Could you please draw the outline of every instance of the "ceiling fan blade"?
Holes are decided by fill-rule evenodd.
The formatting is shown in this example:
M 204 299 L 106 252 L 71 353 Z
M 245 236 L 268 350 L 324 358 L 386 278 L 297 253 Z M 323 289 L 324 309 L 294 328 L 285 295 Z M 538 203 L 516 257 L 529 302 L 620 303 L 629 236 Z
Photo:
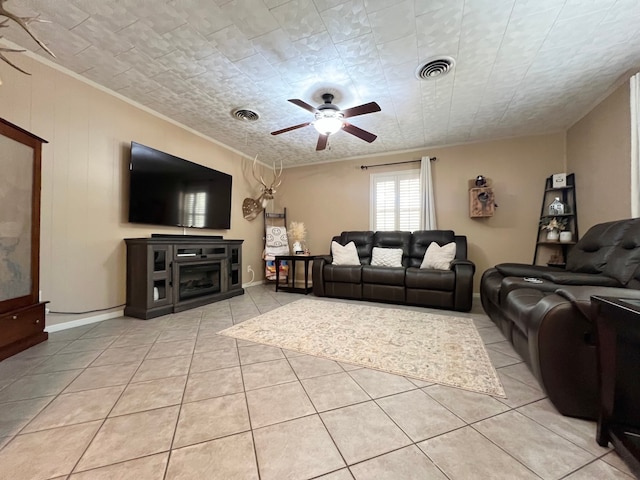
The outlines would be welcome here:
M 328 135 L 320 134 L 318 140 L 316 148 L 316 151 L 324 150 L 326 147 L 328 139 Z
M 315 113 L 317 110 L 316 108 L 299 99 L 288 99 L 288 101 L 302 108 L 311 112 L 311 113 Z
M 353 125 L 346 122 L 344 122 L 343 130 L 367 142 L 372 143 L 378 136 L 371 133 Z
M 347 118 L 360 115 L 381 111 L 380 106 L 375 102 L 371 102 L 369 103 L 347 109 L 342 112 L 343 118 Z
M 272 132 L 271 131 L 271 135 L 278 135 L 284 133 L 301 128 L 308 126 L 312 122 L 306 122 L 301 124 L 293 126 L 280 130 Z

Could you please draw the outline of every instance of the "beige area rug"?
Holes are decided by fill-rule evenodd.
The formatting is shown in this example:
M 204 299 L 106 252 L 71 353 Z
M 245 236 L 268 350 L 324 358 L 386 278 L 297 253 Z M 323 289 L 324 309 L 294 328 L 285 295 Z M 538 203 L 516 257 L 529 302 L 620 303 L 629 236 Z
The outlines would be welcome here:
M 486 394 L 504 397 L 505 393 L 472 319 L 390 308 L 383 308 L 364 305 L 303 299 L 286 305 L 224 330 L 219 333 L 230 337 L 273 346 L 426 381 Z

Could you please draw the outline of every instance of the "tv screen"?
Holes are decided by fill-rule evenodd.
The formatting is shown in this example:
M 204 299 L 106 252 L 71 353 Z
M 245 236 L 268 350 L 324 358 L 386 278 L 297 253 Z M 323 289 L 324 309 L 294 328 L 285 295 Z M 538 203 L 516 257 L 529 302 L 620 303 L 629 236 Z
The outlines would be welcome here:
M 132 141 L 130 163 L 129 222 L 135 223 L 213 229 L 230 229 L 232 176 L 197 164 Z

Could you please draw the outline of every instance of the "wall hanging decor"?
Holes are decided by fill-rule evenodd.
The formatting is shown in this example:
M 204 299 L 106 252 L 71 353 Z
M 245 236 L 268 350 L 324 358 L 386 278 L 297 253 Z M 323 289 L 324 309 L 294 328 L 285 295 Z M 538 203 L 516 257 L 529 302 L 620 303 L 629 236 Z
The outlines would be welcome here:
M 469 209 L 471 218 L 475 218 L 492 217 L 495 212 L 496 205 L 493 189 L 491 185 L 490 179 L 482 175 L 478 175 L 475 179 L 469 180 Z

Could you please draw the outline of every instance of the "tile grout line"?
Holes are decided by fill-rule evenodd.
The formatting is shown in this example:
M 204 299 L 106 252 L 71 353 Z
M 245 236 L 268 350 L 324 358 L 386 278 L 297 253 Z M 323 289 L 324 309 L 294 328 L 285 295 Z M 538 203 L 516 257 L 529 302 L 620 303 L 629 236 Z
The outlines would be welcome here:
M 166 479 L 173 452 L 173 447 L 178 428 L 179 422 L 182 412 L 186 390 L 189 382 L 189 377 L 193 363 L 194 356 L 202 321 L 202 313 L 198 322 L 198 329 L 191 354 L 189 365 L 185 378 L 185 381 L 176 418 L 170 443 L 163 475 L 163 479 Z
M 598 456 L 598 455 L 593 454 L 579 445 L 576 444 L 572 441 L 561 434 L 554 431 L 546 427 L 538 421 L 517 410 L 528 405 L 531 405 L 541 401 L 546 397 L 542 399 L 538 399 L 526 402 L 520 405 L 514 406 L 507 405 L 505 402 L 500 402 L 507 407 L 506 411 L 469 423 L 462 419 L 461 419 L 464 425 L 457 429 L 464 428 L 466 426 L 470 426 L 478 433 L 488 440 L 491 444 L 496 445 L 499 449 L 505 453 L 511 458 L 515 459 L 517 462 L 522 463 L 516 458 L 511 455 L 490 439 L 477 430 L 474 426 L 480 422 L 506 413 L 512 412 L 516 412 L 528 419 L 532 421 L 536 424 L 542 426 L 554 434 L 570 442 L 579 448 L 590 454 L 590 455 L 594 457 L 591 461 L 575 469 L 574 471 L 567 474 L 568 475 L 577 471 L 579 471 L 587 465 L 589 465 L 597 461 L 610 454 L 613 450 L 607 451 Z M 132 380 L 139 371 L 144 361 L 148 359 L 148 355 L 149 355 L 154 345 L 161 343 L 165 343 L 169 341 L 162 342 L 158 342 L 156 338 L 152 344 L 151 343 L 149 349 L 136 369 L 131 376 L 128 382 L 124 386 L 123 390 L 107 415 L 103 421 L 101 426 L 97 429 L 96 433 L 93 437 L 89 442 L 87 447 L 84 451 L 80 456 L 78 460 L 74 466 L 74 470 L 75 469 L 89 447 L 95 439 L 95 437 L 109 417 L 118 402 L 122 397 L 127 388 L 132 384 L 139 383 L 142 382 L 132 382 Z M 455 413 L 445 406 L 447 405 L 442 404 L 435 398 L 430 396 L 428 392 L 424 390 L 434 385 L 428 385 L 424 387 L 420 387 L 414 384 L 416 388 L 412 388 L 409 390 L 375 398 L 371 397 L 369 393 L 364 390 L 366 394 L 371 398 L 368 400 L 354 404 L 348 405 L 348 406 L 361 404 L 366 402 L 373 401 L 391 420 L 404 434 L 408 436 L 404 431 L 389 415 L 378 403 L 377 400 L 394 396 L 403 393 L 417 390 L 421 390 L 427 395 L 443 407 L 454 415 L 459 418 Z M 185 404 L 184 399 L 188 382 L 188 378 L 190 374 L 195 354 L 195 350 L 199 336 L 202 324 L 203 317 L 204 313 L 201 311 L 198 326 L 198 332 L 196 335 L 196 342 L 193 347 L 191 354 L 191 357 L 187 373 L 185 383 L 182 394 L 182 399 L 179 405 L 180 407 L 174 430 L 170 448 L 168 453 L 171 454 L 173 448 L 173 444 L 177 430 L 177 422 L 179 421 L 180 413 L 184 404 Z M 76 376 L 70 382 L 62 391 L 55 395 L 51 401 L 46 405 L 27 422 L 18 433 L 14 434 L 10 441 L 1 448 L 0 450 L 12 442 L 14 438 L 21 434 L 20 432 L 28 425 L 45 409 L 56 399 L 61 395 L 63 395 L 64 390 L 78 377 Z M 297 372 L 293 368 L 290 362 L 288 357 L 284 354 L 284 358 L 289 366 L 293 371 L 296 378 L 298 382 L 302 387 L 305 392 L 305 394 L 313 407 L 315 411 L 315 413 L 308 415 L 309 416 L 316 415 L 322 420 L 321 415 L 317 408 L 311 399 L 307 390 L 299 377 Z M 246 386 L 244 379 L 244 374 L 242 370 L 242 364 L 240 363 L 239 346 L 237 340 L 235 348 L 238 354 L 238 359 L 240 368 L 243 387 L 243 391 L 245 396 L 245 406 L 247 410 L 247 414 L 249 411 L 246 393 L 247 393 Z M 49 358 L 53 357 L 58 354 L 52 355 L 45 355 L 40 362 L 38 362 L 31 367 L 16 378 L 16 380 L 30 375 L 27 374 L 33 369 L 37 368 L 37 366 L 44 364 Z M 251 417 L 249 414 L 249 425 L 253 440 L 254 454 L 256 457 L 256 466 L 258 470 L 258 476 L 259 474 L 259 469 L 255 440 L 253 437 L 254 430 L 251 421 Z M 79 376 L 89 368 L 95 368 L 91 366 L 94 361 L 107 350 L 112 347 L 113 343 L 119 339 L 115 339 L 111 344 L 103 349 L 98 357 L 91 362 L 87 367 L 83 367 L 81 373 L 77 375 Z M 403 448 L 406 448 L 406 446 L 367 459 L 354 463 L 354 465 L 360 463 L 365 462 L 370 460 Z M 363 387 L 351 376 L 350 371 L 345 370 L 343 366 L 338 363 L 341 367 L 343 371 L 338 373 L 345 373 L 361 388 Z M 323 421 L 323 425 L 332 440 L 335 447 L 338 451 L 341 456 L 343 455 L 338 448 L 336 443 Z M 511 375 L 507 375 L 512 379 L 530 388 L 532 388 L 530 385 L 523 381 L 518 378 L 511 377 Z M 167 458 L 165 466 L 165 478 L 168 470 L 168 466 L 170 462 L 170 455 Z M 418 442 L 413 442 L 409 436 L 412 443 L 411 444 L 416 446 L 424 454 L 430 459 L 427 453 L 421 450 L 417 445 Z M 303 417 L 299 417 L 274 424 L 275 425 L 295 420 L 298 418 L 303 418 L 307 416 Z M 134 459 L 130 459 L 119 462 L 112 463 L 108 465 L 113 465 L 123 463 Z M 172 330 L 176 329 L 174 325 L 173 328 L 163 328 L 162 331 Z M 316 377 L 309 377 L 314 378 L 326 376 L 331 375 L 331 373 L 327 373 Z M 93 329 L 90 329 L 82 335 L 75 340 L 77 340 L 86 334 L 87 334 Z M 156 454 L 145 455 L 135 458 L 142 458 L 150 456 Z M 433 460 L 432 463 L 446 475 Z M 612 465 L 607 462 L 607 464 L 618 471 L 617 467 Z M 347 470 L 350 471 L 349 465 L 344 461 L 344 457 L 342 457 L 344 462 L 347 466 Z M 255 299 L 250 294 L 251 300 L 255 305 Z M 117 336 L 119 338 L 125 335 L 126 331 Z M 515 364 L 523 363 L 521 359 L 515 359 L 518 360 Z M 499 368 L 507 368 L 513 365 L 506 365 Z M 265 363 L 272 360 L 267 360 L 260 362 L 255 363 Z M 233 316 L 233 313 L 230 305 L 230 315 Z M 532 472 L 531 468 L 530 468 L 525 465 L 523 466 Z M 493 343 L 489 345 L 485 344 L 485 347 L 489 348 Z M 440 436 L 439 434 L 429 438 L 435 438 Z M 337 407 L 331 410 L 336 410 L 343 407 Z M 216 370 L 220 370 L 222 368 L 217 368 L 210 371 Z M 237 323 L 250 319 L 249 318 L 242 320 Z M 243 317 L 247 314 L 244 313 L 240 315 Z M 497 350 L 493 350 L 499 353 L 504 353 Z M 257 315 L 261 314 L 259 308 Z M 101 338 L 99 337 L 87 337 L 90 338 Z M 133 412 L 129 414 L 140 413 L 138 412 Z M 174 378 L 173 377 L 161 377 L 164 378 Z M 206 441 L 195 443 L 204 443 L 208 441 Z M 441 434 L 442 435 L 450 432 L 446 432 Z M 226 435 L 228 436 L 218 438 L 224 438 L 231 435 Z M 420 441 L 421 442 L 429 439 L 425 439 Z M 100 388 L 108 388 L 106 387 L 97 387 Z M 44 398 L 42 397 L 33 397 L 36 398 Z M 234 324 L 232 317 L 232 324 Z M 156 452 L 159 453 L 165 453 L 164 452 Z M 157 407 L 160 408 L 166 408 L 164 407 Z M 70 353 L 76 353 L 75 351 Z M 117 365 L 116 363 L 111 365 Z M 500 370 L 497 367 L 496 370 Z M 266 386 L 261 388 L 267 388 Z M 80 391 L 86 391 L 85 389 Z M 495 400 L 499 401 L 499 399 L 495 399 Z M 87 423 L 86 421 L 81 423 Z M 496 343 L 501 343 L 499 342 L 493 342 Z M 77 393 L 75 392 L 69 392 L 72 393 Z M 72 425 L 77 425 L 75 424 L 69 424 Z M 102 468 L 100 467 L 94 467 L 97 468 Z M 63 347 L 62 349 L 67 348 Z M 282 352 L 282 349 L 279 350 Z
M 247 395 L 246 385 L 244 377 L 244 372 L 242 366 L 242 362 L 240 354 L 240 347 L 238 343 L 237 339 L 234 339 L 237 353 L 238 361 L 238 365 L 240 373 L 242 383 L 244 400 L 245 400 L 245 406 L 249 423 L 249 427 L 250 431 L 255 461 L 255 466 L 258 477 L 258 480 L 261 480 L 260 466 L 254 432 L 251 413 L 249 406 Z M 232 321 L 232 325 L 236 325 L 233 320 L 233 314 L 231 311 Z

